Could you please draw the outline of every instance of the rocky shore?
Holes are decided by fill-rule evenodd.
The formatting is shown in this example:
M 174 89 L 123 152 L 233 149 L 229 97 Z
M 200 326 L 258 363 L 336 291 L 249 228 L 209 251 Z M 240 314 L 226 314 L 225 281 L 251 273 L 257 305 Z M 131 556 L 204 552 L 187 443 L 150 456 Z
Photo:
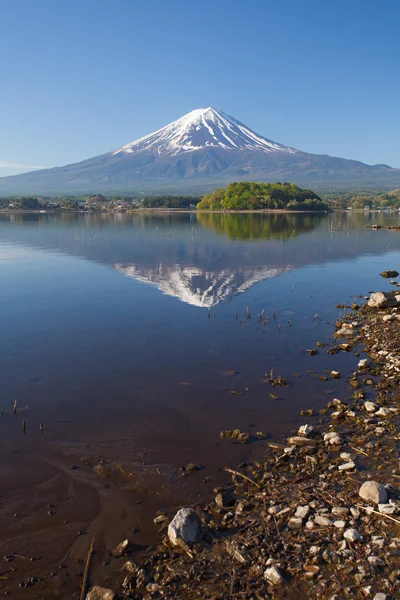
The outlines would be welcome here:
M 159 513 L 153 520 L 160 530 L 160 545 L 138 561 L 132 549 L 132 540 L 125 540 L 112 552 L 121 571 L 120 587 L 114 591 L 92 586 L 86 600 L 147 599 L 185 599 L 204 598 L 226 600 L 233 598 L 253 600 L 272 598 L 290 600 L 313 598 L 328 600 L 363 598 L 378 600 L 394 600 L 400 597 L 400 473 L 398 452 L 400 439 L 400 294 L 379 292 L 371 295 L 361 307 L 355 304 L 336 322 L 335 345 L 327 350 L 332 357 L 333 369 L 336 353 L 354 351 L 359 358 L 358 370 L 348 375 L 349 392 L 346 398 L 336 398 L 320 411 L 302 410 L 303 425 L 289 436 L 284 444 L 266 442 L 265 461 L 242 464 L 235 469 L 227 469 L 232 476 L 232 483 L 228 487 L 215 489 L 215 498 L 207 505 L 181 508 L 176 514 Z M 331 377 L 344 377 L 338 371 L 332 370 Z

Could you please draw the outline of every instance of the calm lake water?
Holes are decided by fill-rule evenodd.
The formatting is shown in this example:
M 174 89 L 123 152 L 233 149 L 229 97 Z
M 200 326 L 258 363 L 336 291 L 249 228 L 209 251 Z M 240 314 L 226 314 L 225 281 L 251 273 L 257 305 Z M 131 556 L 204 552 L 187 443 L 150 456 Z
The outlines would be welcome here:
M 374 222 L 397 222 L 398 217 L 364 214 L 297 215 L 136 214 L 135 215 L 37 214 L 0 214 L 0 410 L 0 476 L 2 483 L 0 502 L 0 557 L 16 552 L 23 557 L 42 557 L 40 561 L 17 560 L 11 573 L 5 559 L 0 560 L 0 571 L 9 573 L 0 588 L 20 598 L 20 581 L 30 576 L 43 578 L 25 598 L 77 598 L 90 539 L 96 534 L 96 553 L 91 572 L 92 581 L 112 587 L 107 568 L 111 549 L 134 532 L 135 543 L 144 548 L 160 538 L 153 519 L 158 509 L 167 508 L 172 515 L 176 507 L 211 498 L 213 488 L 231 479 L 221 466 L 237 467 L 243 460 L 263 459 L 266 449 L 265 437 L 244 445 L 220 437 L 220 430 L 237 428 L 255 435 L 258 431 L 279 442 L 305 421 L 300 409 L 324 407 L 334 396 L 346 400 L 350 395 L 345 376 L 356 368 L 357 358 L 351 353 L 328 354 L 323 346 L 314 357 L 306 352 L 320 342 L 333 345 L 334 324 L 340 312 L 336 304 L 353 302 L 356 295 L 392 287 L 378 275 L 383 269 L 400 269 L 400 231 L 367 229 Z M 193 461 L 205 469 L 182 478 L 179 468 Z M 287 385 L 276 389 L 266 381 L 272 368 L 274 376 L 287 377 Z M 342 373 L 341 379 L 323 381 L 317 378 L 334 369 Z M 17 418 L 13 413 L 13 400 L 18 399 Z
M 321 407 L 334 395 L 348 396 L 345 380 L 322 382 L 315 377 L 326 369 L 348 370 L 356 366 L 356 357 L 342 353 L 329 358 L 323 349 L 313 358 L 305 350 L 330 339 L 339 310 L 334 306 L 375 289 L 388 289 L 390 285 L 377 275 L 384 269 L 400 268 L 400 232 L 366 229 L 373 222 L 397 222 L 397 217 L 367 214 L 291 215 L 137 214 L 133 215 L 43 214 L 1 214 L 0 219 L 0 334 L 1 408 L 11 414 L 14 398 L 18 398 L 31 440 L 39 436 L 39 422 L 44 424 L 46 439 L 67 443 L 89 438 L 108 439 L 125 436 L 150 449 L 155 461 L 205 461 L 219 444 L 219 430 L 233 428 L 279 436 L 298 424 L 300 408 Z M 288 377 L 288 385 L 276 392 L 262 379 L 273 368 L 274 374 Z M 18 423 L 2 423 L 2 443 L 14 444 Z M 269 319 L 269 324 L 259 324 L 258 315 Z M 279 400 L 268 395 L 274 391 Z

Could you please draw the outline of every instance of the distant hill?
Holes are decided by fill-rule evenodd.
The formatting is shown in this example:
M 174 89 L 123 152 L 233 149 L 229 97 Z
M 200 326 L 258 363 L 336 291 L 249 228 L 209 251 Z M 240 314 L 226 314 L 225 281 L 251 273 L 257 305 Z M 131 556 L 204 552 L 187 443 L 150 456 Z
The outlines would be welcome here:
M 302 186 L 317 189 L 371 189 L 389 190 L 400 185 L 400 170 L 386 165 L 368 165 L 358 161 L 308 153 L 273 141 L 251 130 L 242 123 L 220 111 L 210 107 L 195 110 L 159 130 L 105 154 L 77 163 L 55 168 L 36 171 L 0 179 L 0 195 L 56 195 L 86 193 L 112 193 L 129 194 L 141 192 L 203 194 L 218 185 L 224 185 L 233 181 L 292 181 Z

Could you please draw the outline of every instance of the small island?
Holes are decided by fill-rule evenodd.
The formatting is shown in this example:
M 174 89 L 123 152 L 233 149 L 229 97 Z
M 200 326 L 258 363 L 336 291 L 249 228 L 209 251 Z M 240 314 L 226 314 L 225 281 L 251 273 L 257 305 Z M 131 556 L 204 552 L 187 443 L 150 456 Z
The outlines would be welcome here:
M 197 206 L 197 210 L 209 210 L 213 211 L 230 210 L 236 211 L 271 210 L 287 210 L 302 211 L 329 210 L 329 205 L 325 202 L 314 192 L 308 189 L 303 189 L 292 183 L 237 182 L 229 184 L 224 188 L 218 188 L 203 197 Z

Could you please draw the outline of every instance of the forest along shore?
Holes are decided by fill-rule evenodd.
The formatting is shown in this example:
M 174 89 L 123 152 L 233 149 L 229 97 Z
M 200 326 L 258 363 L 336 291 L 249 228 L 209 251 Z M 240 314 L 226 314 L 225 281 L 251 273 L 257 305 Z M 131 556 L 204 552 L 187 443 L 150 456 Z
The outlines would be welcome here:
M 231 470 L 232 484 L 228 487 L 215 489 L 215 500 L 204 506 L 183 507 L 175 514 L 160 514 L 154 517 L 160 528 L 160 544 L 141 561 L 135 562 L 131 540 L 124 540 L 114 551 L 114 566 L 121 569 L 121 585 L 116 591 L 94 586 L 88 593 L 87 600 L 112 600 L 118 598 L 149 599 L 240 598 L 297 600 L 301 598 L 339 599 L 370 598 L 377 600 L 394 600 L 399 597 L 400 581 L 400 474 L 398 453 L 400 437 L 400 294 L 379 292 L 372 294 L 362 306 L 354 305 L 336 324 L 336 345 L 328 351 L 332 356 L 341 351 L 363 352 L 357 371 L 348 375 L 349 398 L 335 399 L 320 411 L 303 410 L 304 424 L 288 438 L 286 445 L 267 443 L 265 461 L 239 465 L 236 470 Z M 236 437 L 246 432 L 232 431 L 220 435 Z M 331 376 L 341 376 L 333 370 Z

